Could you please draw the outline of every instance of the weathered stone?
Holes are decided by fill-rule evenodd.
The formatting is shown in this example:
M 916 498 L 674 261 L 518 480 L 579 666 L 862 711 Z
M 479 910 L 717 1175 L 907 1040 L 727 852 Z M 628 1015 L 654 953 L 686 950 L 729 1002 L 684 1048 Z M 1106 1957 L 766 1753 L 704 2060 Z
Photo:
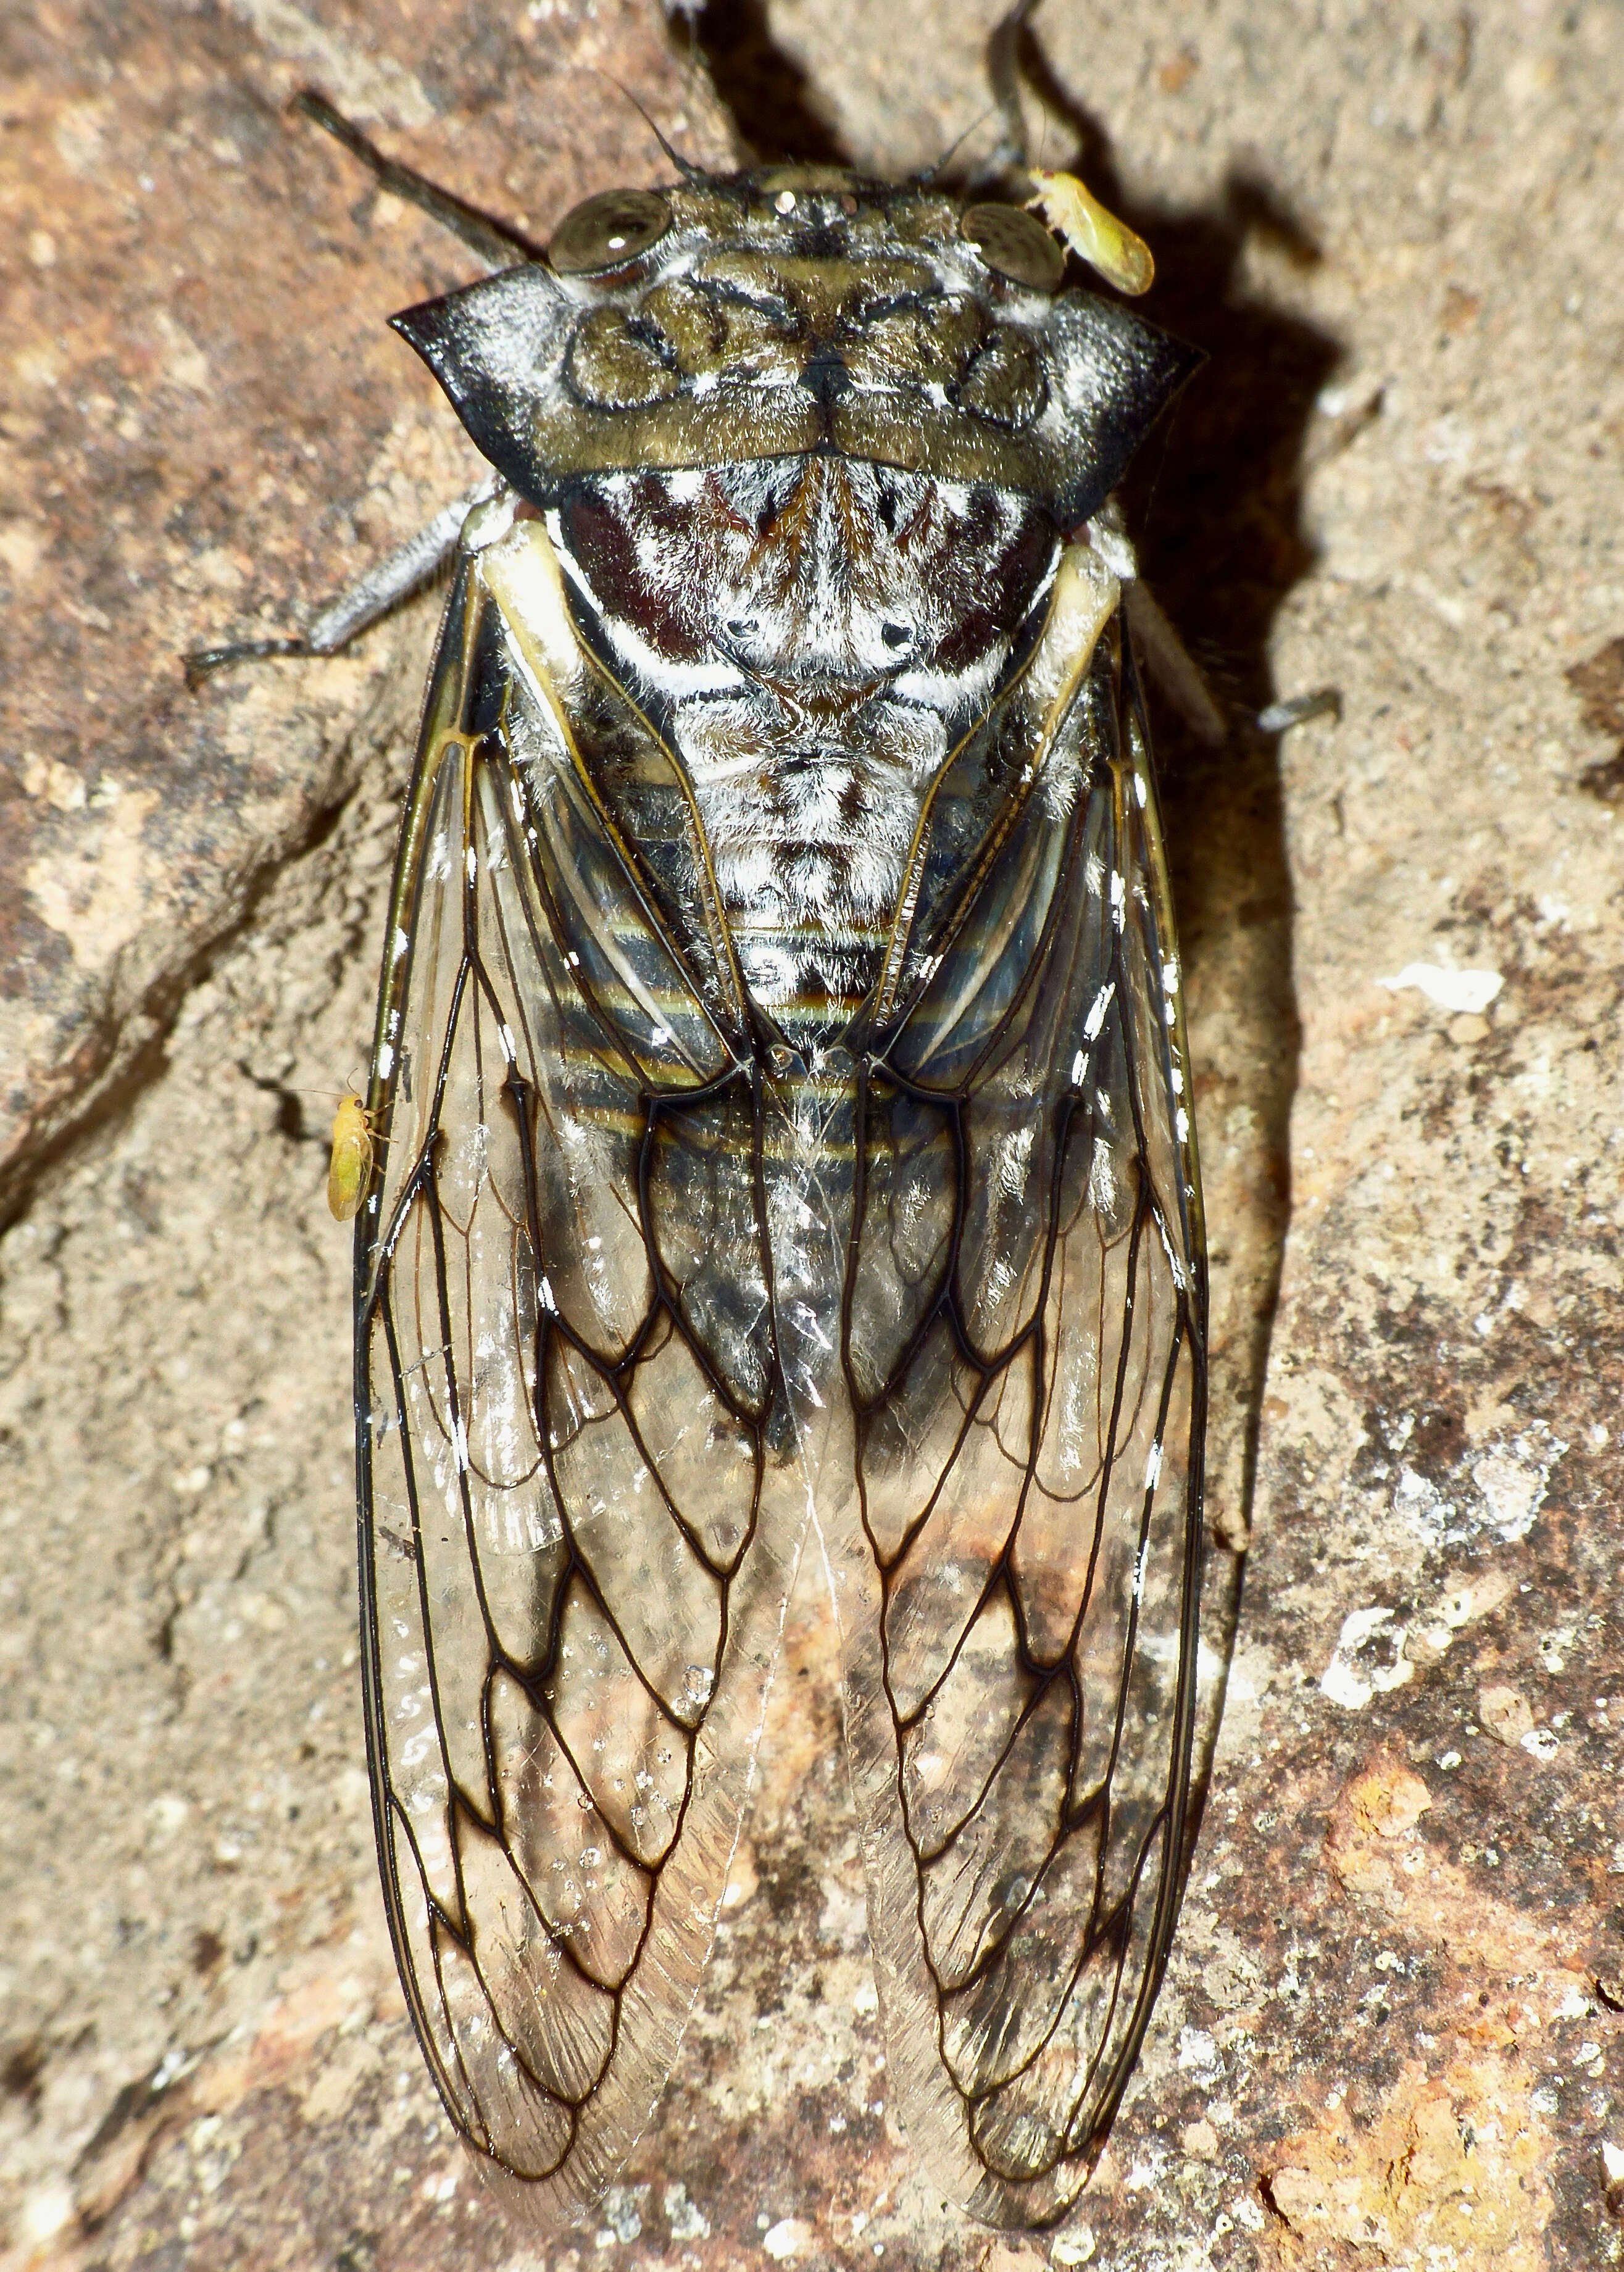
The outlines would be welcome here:
M 1162 722 L 1215 1245 L 1216 1521 L 1253 1539 L 1215 1782 L 1172 1964 L 1141 2077 L 1069 2230 L 1040 2245 L 943 2214 L 893 2127 L 819 1618 L 799 1609 L 707 2000 L 674 2088 L 597 2232 L 513 2235 L 483 2200 L 434 2109 L 390 1975 L 374 1892 L 351 1651 L 344 1242 L 320 1204 L 324 1110 L 366 1028 L 403 733 L 430 632 L 411 610 L 360 662 L 266 670 L 183 706 L 173 653 L 331 587 L 464 461 L 380 313 L 462 270 L 410 216 L 390 218 L 274 105 L 321 57 L 267 58 L 303 17 L 13 14 L 4 95 L 29 295 L 57 291 L 78 198 L 139 213 L 54 311 L 19 300 L 7 351 L 34 374 L 85 326 L 86 377 L 26 395 L 0 561 L 49 598 L 61 661 L 7 684 L 30 717 L 24 819 L 43 896 L 6 902 L 46 958 L 23 972 L 14 1078 L 37 1144 L 124 1064 L 150 1075 L 121 1121 L 79 1136 L 5 1243 L 4 1646 L 11 1653 L 1 2172 L 17 2262 L 430 2268 L 872 2264 L 1590 2271 L 1624 2258 L 1624 1636 L 1620 1635 L 1619 643 L 1624 635 L 1616 252 L 1624 21 L 1606 4 L 1403 16 L 1224 0 L 1173 25 L 1149 11 L 1048 9 L 1046 159 L 1078 139 L 1162 266 L 1147 308 L 1211 353 L 1139 498 L 1144 557 L 1237 726 L 1216 759 Z M 326 54 L 384 52 L 415 74 L 436 118 L 371 100 L 392 139 L 423 164 L 542 226 L 580 191 L 650 177 L 619 98 L 559 62 L 633 19 L 601 2 L 510 17 L 323 12 Z M 744 123 L 769 149 L 775 119 L 887 170 L 929 163 L 984 107 L 978 49 L 994 1 L 722 11 Z M 164 122 L 257 88 L 262 134 L 224 122 L 243 164 Z M 218 330 L 169 265 L 256 280 Z M 1276 744 L 1243 720 L 1279 697 L 1341 690 Z M 156 721 L 49 736 L 143 686 Z M 199 716 L 236 803 L 188 788 Z M 617 69 L 670 129 L 669 63 Z M 1530 1724 L 1501 1740 L 1481 1700 L 1508 1690 Z

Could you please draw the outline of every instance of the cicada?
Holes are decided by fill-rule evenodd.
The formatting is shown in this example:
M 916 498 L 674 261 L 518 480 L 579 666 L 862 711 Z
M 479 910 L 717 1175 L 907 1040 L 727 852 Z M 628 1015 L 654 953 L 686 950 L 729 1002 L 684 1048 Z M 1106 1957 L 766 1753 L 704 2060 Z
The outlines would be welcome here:
M 945 2192 L 995 2225 L 1051 2223 L 1080 2192 L 1123 2092 L 1164 1971 L 1186 1852 L 1198 1627 L 1207 1288 L 1179 963 L 1141 677 L 1124 612 L 1135 567 L 1115 497 L 1128 461 L 1195 359 L 1115 300 L 1066 283 L 1063 245 L 1022 206 L 806 164 L 714 176 L 679 164 L 675 183 L 594 196 L 563 220 L 544 258 L 513 237 L 497 273 L 396 317 L 490 467 L 484 488 L 293 649 L 331 647 L 452 545 L 452 577 L 393 877 L 366 1120 L 378 1161 L 356 1222 L 356 1358 L 365 1715 L 388 1921 L 415 2028 L 450 2117 L 489 2175 L 543 2216 L 567 2221 L 604 2192 L 652 2115 L 700 1985 L 745 1811 L 788 1596 L 809 1536 L 827 1565 L 891 2084 L 912 2142 Z M 1048 175 L 1043 209 L 1103 214 L 1075 183 Z

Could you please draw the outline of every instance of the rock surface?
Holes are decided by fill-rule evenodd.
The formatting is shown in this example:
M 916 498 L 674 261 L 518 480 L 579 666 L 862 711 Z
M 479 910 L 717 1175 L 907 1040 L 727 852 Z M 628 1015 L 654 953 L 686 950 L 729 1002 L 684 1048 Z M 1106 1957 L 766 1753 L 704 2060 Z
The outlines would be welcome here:
M 1210 351 L 1137 501 L 1146 570 L 1235 722 L 1216 757 L 1162 722 L 1215 1250 L 1216 1525 L 1231 1544 L 1252 1532 L 1216 1772 L 1169 1979 L 1134 2092 L 1070 2231 L 1047 2242 L 978 2233 L 931 2201 L 891 2123 L 819 1606 L 799 1604 L 722 1947 L 673 2090 L 597 2231 L 549 2242 L 505 2227 L 448 2137 L 403 2021 L 378 1916 L 355 1698 L 345 1367 L 348 1245 L 322 1212 L 324 1102 L 364 1050 L 384 877 L 432 612 L 419 603 L 346 661 L 246 672 L 187 700 L 176 651 L 328 593 L 465 479 L 465 449 L 381 315 L 469 269 L 280 108 L 316 78 L 402 153 L 540 232 L 587 190 L 651 175 L 643 127 L 590 65 L 619 78 L 694 156 L 719 157 L 726 130 L 632 0 L 538 0 L 508 16 L 445 4 L 86 8 L 24 0 L 0 26 L 8 304 L 0 540 L 6 610 L 5 1143 L 12 1196 L 0 1344 L 7 1702 L 0 2147 L 10 2268 L 323 2266 L 342 2272 L 886 2264 L 1034 2272 L 1044 2258 L 1130 2272 L 1309 2267 L 1520 2272 L 1624 2260 L 1624 1641 L 1619 1609 L 1620 800 L 1624 796 L 1622 18 L 1607 4 L 1463 10 L 1224 0 L 1161 20 L 1050 1 L 1028 56 L 1049 163 L 1074 156 L 1158 254 L 1149 312 Z M 879 171 L 927 164 L 985 108 L 978 52 L 995 7 L 731 0 L 700 20 L 717 76 L 760 146 L 842 151 Z M 1246 723 L 1266 703 L 1335 685 L 1342 711 L 1270 738 Z

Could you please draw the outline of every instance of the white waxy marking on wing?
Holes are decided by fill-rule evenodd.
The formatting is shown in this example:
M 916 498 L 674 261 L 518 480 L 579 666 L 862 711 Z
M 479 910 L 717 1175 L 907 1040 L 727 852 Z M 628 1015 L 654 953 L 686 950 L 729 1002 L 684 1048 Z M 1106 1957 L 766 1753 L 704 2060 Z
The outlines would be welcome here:
M 515 1039 L 511 1030 L 505 1023 L 500 1023 L 498 1029 L 501 1045 L 506 1061 L 511 1065 L 515 1065 L 517 1053 Z
M 1164 1222 L 1158 1208 L 1154 1216 L 1159 1237 L 1176 1287 L 1181 1291 L 1185 1290 L 1189 1282 L 1186 1267 L 1171 1238 Z
M 1164 962 L 1162 975 L 1164 992 L 1171 997 L 1177 993 L 1180 982 L 1180 968 L 1177 959 L 1170 959 Z
M 1158 1439 L 1153 1444 L 1147 1462 L 1145 1485 L 1147 1491 L 1154 1490 L 1159 1479 L 1163 1458 L 1163 1446 Z
M 1086 1040 L 1092 1042 L 1098 1037 L 1115 991 L 1115 981 L 1108 981 L 1098 991 L 1085 1020 L 1084 1035 Z
M 472 845 L 467 848 L 465 857 L 466 871 L 470 881 L 477 877 L 478 867 L 477 853 Z
M 1110 882 L 1110 895 L 1113 925 L 1119 930 L 1123 928 L 1126 898 L 1126 889 L 1125 878 L 1119 871 L 1112 871 Z
M 1087 1058 L 1085 1052 L 1080 1050 L 1074 1054 L 1071 1072 L 1071 1086 L 1075 1089 L 1081 1089 L 1085 1079 L 1087 1068 Z
M 436 1756 L 438 1745 L 438 1731 L 430 1723 L 409 1737 L 400 1745 L 399 1764 L 409 1775 Z M 402 1721 L 418 1717 L 423 1708 L 415 1698 L 401 1708 L 399 1716 Z
M 1181 1105 L 1175 1113 L 1175 1126 L 1178 1138 L 1181 1143 L 1188 1140 L 1190 1130 L 1189 1112 Z
M 797 1301 L 791 1306 L 790 1313 L 799 1331 L 826 1352 L 831 1350 L 832 1345 L 815 1311 L 805 1301 Z M 810 1224 L 813 1219 L 809 1210 L 803 1209 L 805 1222 Z
M 1175 1063 L 1170 1068 L 1170 1081 L 1173 1095 L 1177 1097 L 1184 1094 L 1184 1076 L 1182 1069 Z
M 1134 1602 L 1137 1605 L 1142 1603 L 1147 1573 L 1149 1555 L 1149 1541 L 1141 1545 L 1136 1559 L 1132 1589 Z
M 386 1041 L 380 1045 L 378 1055 L 378 1072 L 380 1080 L 387 1081 L 393 1070 L 394 1062 L 394 1053 L 392 1044 Z
M 997 1148 L 997 1176 L 1003 1188 L 1013 1198 L 1020 1198 L 1027 1187 L 1032 1147 L 1037 1132 L 1037 1123 L 1033 1121 L 1010 1133 Z
M 1117 1190 L 1112 1155 L 1110 1144 L 1096 1140 L 1090 1160 L 1089 1192 L 1089 1203 L 1095 1213 L 1108 1217 L 1114 1214 L 1117 1200 Z
M 538 1302 L 541 1308 L 552 1314 L 558 1314 L 558 1307 L 549 1278 L 544 1274 L 541 1278 L 538 1289 Z
M 1136 800 L 1141 811 L 1147 807 L 1149 795 L 1147 780 L 1143 774 L 1136 773 L 1134 777 L 1134 790 Z
M 397 927 L 393 936 L 393 960 L 398 962 L 408 951 L 410 945 L 410 936 L 404 929 Z

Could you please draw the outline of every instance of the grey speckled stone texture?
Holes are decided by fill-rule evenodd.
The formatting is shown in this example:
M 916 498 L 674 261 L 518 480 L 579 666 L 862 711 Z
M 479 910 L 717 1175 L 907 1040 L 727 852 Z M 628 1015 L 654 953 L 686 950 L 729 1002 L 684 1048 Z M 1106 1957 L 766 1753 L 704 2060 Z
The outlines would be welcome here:
M 601 1 L 117 11 L 19 0 L 0 28 L 7 263 L 0 569 L 11 580 L 4 1016 L 14 1190 L 0 1331 L 7 1681 L 0 2168 L 7 2266 L 696 2272 L 749 2265 L 1589 2272 L 1624 2258 L 1624 1633 L 1620 1628 L 1624 17 L 1614 6 L 1212 0 L 1164 10 L 1054 1 L 1026 61 L 1042 153 L 1123 211 L 1161 264 L 1147 310 L 1211 357 L 1134 487 L 1146 571 L 1235 723 L 1216 756 L 1160 720 L 1213 1226 L 1216 1524 L 1231 1547 L 1251 1525 L 1217 1770 L 1171 1969 L 1139 2080 L 1072 2228 L 1045 2243 L 992 2238 L 942 2211 L 915 2176 L 888 2110 L 822 1623 L 809 1592 L 776 1692 L 760 1803 L 682 2070 L 595 2233 L 527 2239 L 485 2202 L 439 2119 L 400 2014 L 373 1882 L 350 1628 L 346 1240 L 326 1221 L 325 1090 L 356 1070 L 406 737 L 431 629 L 422 606 L 350 661 L 243 676 L 188 707 L 173 649 L 326 590 L 462 478 L 451 420 L 378 319 L 459 272 L 435 236 L 378 202 L 276 105 L 303 77 L 330 87 L 397 147 L 543 227 L 580 191 L 650 176 L 640 130 L 595 59 L 713 156 L 724 146 L 701 93 L 662 52 L 654 16 Z M 836 151 L 895 172 L 933 159 L 964 128 L 986 146 L 980 46 L 995 10 L 831 0 L 715 4 L 701 20 L 719 81 L 763 150 Z M 1246 723 L 1268 702 L 1334 686 L 1342 711 L 1271 738 Z

